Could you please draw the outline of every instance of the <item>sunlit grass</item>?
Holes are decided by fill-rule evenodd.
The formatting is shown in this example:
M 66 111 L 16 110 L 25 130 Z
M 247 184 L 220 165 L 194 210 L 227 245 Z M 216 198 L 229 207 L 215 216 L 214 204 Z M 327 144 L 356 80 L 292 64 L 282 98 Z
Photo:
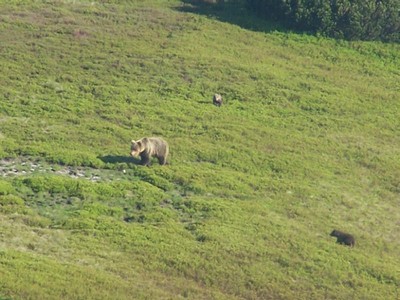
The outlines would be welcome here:
M 0 158 L 8 159 L 1 164 L 0 195 L 0 297 L 16 299 L 181 299 L 395 299 L 399 297 L 399 243 L 400 141 L 398 137 L 400 98 L 400 50 L 398 45 L 367 42 L 347 42 L 279 31 L 274 26 L 249 15 L 245 20 L 240 16 L 248 12 L 229 14 L 229 9 L 238 9 L 239 5 L 212 8 L 173 1 L 135 1 L 1 1 L 0 26 Z M 168 166 L 140 167 L 129 155 L 130 141 L 145 136 L 162 136 L 169 142 L 171 153 Z M 344 230 L 356 236 L 356 247 L 352 249 L 336 244 L 329 234 L 334 229 Z M 220 108 L 211 104 L 214 92 L 224 95 L 224 105 Z

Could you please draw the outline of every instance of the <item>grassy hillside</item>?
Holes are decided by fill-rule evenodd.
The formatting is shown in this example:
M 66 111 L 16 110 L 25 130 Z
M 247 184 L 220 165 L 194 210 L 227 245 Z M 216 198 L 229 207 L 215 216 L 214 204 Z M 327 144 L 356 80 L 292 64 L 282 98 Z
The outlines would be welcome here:
M 275 26 L 251 17 L 238 5 L 214 6 L 179 0 L 111 1 L 4 1 L 0 0 L 0 219 L 0 298 L 13 299 L 398 299 L 400 295 L 400 45 L 339 41 L 281 31 Z M 170 143 L 171 153 L 168 166 L 141 167 L 129 154 L 130 141 L 145 136 L 162 136 Z M 350 232 L 356 237 L 356 246 L 352 248 L 337 244 L 329 234 L 334 229 Z M 212 95 L 217 92 L 223 95 L 225 103 L 219 108 L 212 105 Z

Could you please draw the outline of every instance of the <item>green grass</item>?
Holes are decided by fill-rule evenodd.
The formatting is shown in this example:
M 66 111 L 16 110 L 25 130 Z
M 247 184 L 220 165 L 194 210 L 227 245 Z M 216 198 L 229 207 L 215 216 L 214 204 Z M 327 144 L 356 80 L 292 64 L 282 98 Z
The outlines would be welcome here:
M 399 207 L 400 193 L 400 49 L 399 45 L 374 42 L 348 42 L 286 32 L 275 25 L 253 17 L 237 3 L 213 7 L 177 1 L 27 1 L 0 1 L 0 170 L 5 176 L 0 178 L 0 299 L 271 299 L 398 299 L 400 284 L 400 211 Z M 145 136 L 162 136 L 169 142 L 171 155 L 167 166 L 140 167 L 129 156 L 130 141 Z M 339 245 L 328 235 L 334 228 L 352 233 L 357 240 L 354 249 Z M 212 95 L 217 92 L 224 96 L 224 105 L 219 108 L 212 105 Z

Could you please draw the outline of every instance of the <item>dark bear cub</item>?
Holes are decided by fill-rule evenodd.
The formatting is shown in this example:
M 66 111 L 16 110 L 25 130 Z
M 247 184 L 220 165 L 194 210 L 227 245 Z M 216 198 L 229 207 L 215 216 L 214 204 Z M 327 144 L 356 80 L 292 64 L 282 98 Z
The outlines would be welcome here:
M 167 161 L 167 157 L 169 152 L 169 147 L 166 141 L 161 138 L 155 137 L 146 137 L 137 141 L 131 140 L 131 149 L 130 154 L 134 157 L 140 156 L 141 160 L 141 164 L 145 166 L 150 166 L 152 157 L 156 157 L 158 160 L 160 165 L 165 165 Z
M 355 241 L 354 237 L 350 234 L 342 232 L 337 230 L 333 230 L 330 235 L 331 236 L 337 237 L 337 243 L 346 245 L 352 247 L 355 245 Z

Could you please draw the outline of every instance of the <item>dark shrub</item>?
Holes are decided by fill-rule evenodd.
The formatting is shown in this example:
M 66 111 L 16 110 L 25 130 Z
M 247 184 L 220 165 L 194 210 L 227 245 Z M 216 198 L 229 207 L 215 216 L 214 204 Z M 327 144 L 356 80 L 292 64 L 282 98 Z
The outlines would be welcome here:
M 264 16 L 271 17 L 285 23 L 292 28 L 298 30 L 316 32 L 329 36 L 353 40 L 357 39 L 368 40 L 380 40 L 385 41 L 400 42 L 400 1 L 396 0 L 246 0 L 248 5 Z

